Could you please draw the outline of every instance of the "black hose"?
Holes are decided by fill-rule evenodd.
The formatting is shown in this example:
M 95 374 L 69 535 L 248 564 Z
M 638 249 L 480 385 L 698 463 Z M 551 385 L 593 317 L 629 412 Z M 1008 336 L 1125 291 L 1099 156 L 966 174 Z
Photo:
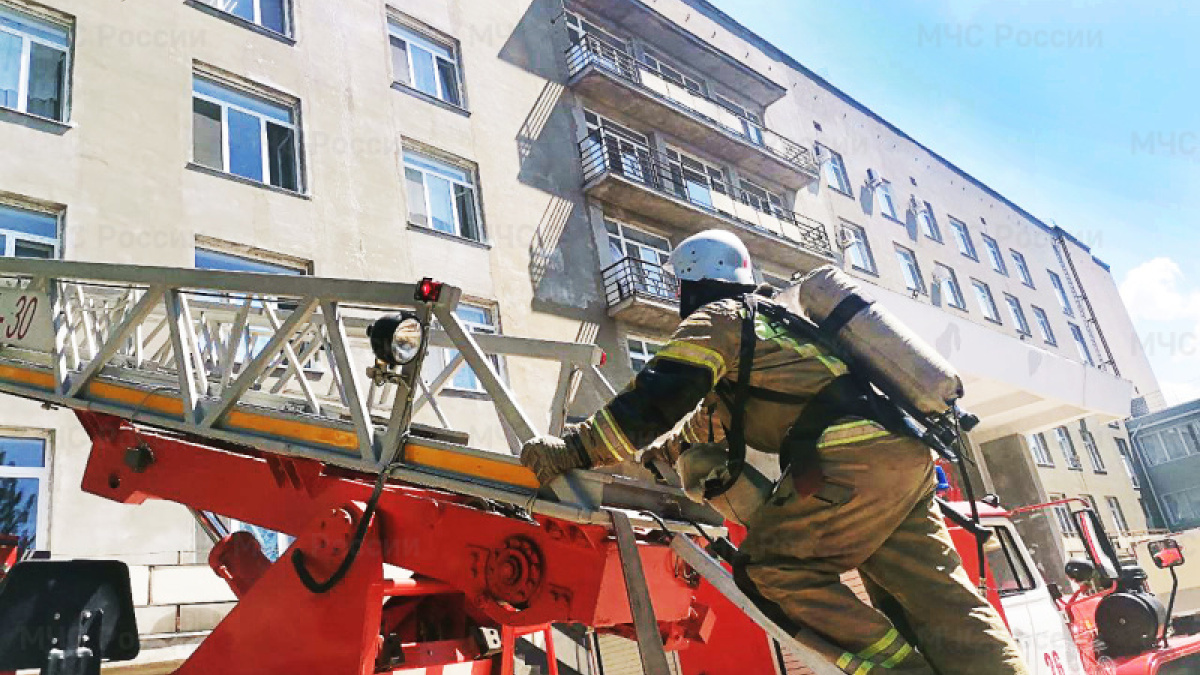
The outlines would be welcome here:
M 324 594 L 336 587 L 346 575 L 357 557 L 365 540 L 369 525 L 376 510 L 389 472 L 385 468 L 378 476 L 373 492 L 368 502 L 345 557 L 331 576 L 325 582 L 318 582 L 311 574 L 305 565 L 303 552 L 298 548 L 292 552 L 292 562 L 297 575 L 305 587 L 314 594 Z

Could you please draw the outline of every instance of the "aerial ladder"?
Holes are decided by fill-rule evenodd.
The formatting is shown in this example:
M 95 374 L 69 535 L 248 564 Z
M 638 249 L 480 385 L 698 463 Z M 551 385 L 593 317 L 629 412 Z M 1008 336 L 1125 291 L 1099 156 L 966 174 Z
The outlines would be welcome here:
M 513 673 L 516 638 L 545 632 L 549 672 L 558 672 L 549 626 L 573 623 L 635 639 L 645 673 L 669 673 L 667 650 L 683 650 L 708 673 L 775 672 L 779 644 L 823 675 L 841 672 L 771 621 L 740 590 L 709 544 L 726 533 L 719 516 L 672 487 L 591 471 L 574 471 L 543 488 L 512 454 L 537 428 L 497 370 L 497 357 L 530 358 L 560 365 L 546 428 L 557 434 L 581 392 L 614 393 L 599 369 L 602 354 L 596 346 L 471 333 L 454 314 L 461 290 L 435 281 L 396 283 L 63 261 L 0 259 L 0 392 L 73 411 L 93 442 L 81 487 L 92 495 L 131 505 L 158 498 L 187 506 L 214 543 L 208 563 L 236 594 L 238 603 L 177 671 L 177 675 L 256 673 Z M 111 561 L 34 560 L 18 563 L 0 585 L 0 672 L 28 668 L 61 675 L 100 673 L 100 662 L 132 659 L 139 652 L 126 567 Z M 507 452 L 474 448 L 466 435 L 450 429 L 437 395 L 460 368 L 470 368 L 490 400 L 509 444 Z M 228 518 L 291 535 L 295 541 L 277 561 L 269 561 L 250 532 L 228 532 Z M 429 379 L 423 356 L 433 347 L 451 350 L 447 364 Z

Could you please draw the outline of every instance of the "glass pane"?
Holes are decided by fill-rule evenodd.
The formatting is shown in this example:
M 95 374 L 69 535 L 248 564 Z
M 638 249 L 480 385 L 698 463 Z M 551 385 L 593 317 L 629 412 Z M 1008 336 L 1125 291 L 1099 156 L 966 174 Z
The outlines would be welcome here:
M 287 34 L 287 24 L 285 2 L 287 0 L 260 0 L 260 5 L 261 25 L 282 34 Z
M 68 30 L 62 26 L 33 16 L 9 9 L 5 6 L 0 5 L 0 25 L 65 49 L 68 47 Z
M 411 86 L 410 69 L 406 42 L 400 38 L 392 35 L 390 38 L 394 80 Z
M 254 21 L 254 0 L 215 0 L 214 5 L 223 11 L 233 14 L 249 21 Z
M 22 47 L 22 41 L 19 37 L 5 33 L 0 33 L 0 106 L 16 109 L 18 105 L 18 95 Z
M 444 100 L 455 105 L 461 105 L 461 99 L 458 80 L 457 68 L 453 63 L 439 58 L 437 62 L 438 71 Z
M 482 234 L 479 227 L 474 191 L 470 187 L 454 184 L 455 200 L 460 219 L 461 231 L 461 236 L 478 241 L 482 239 Z
M 485 308 L 466 305 L 460 305 L 455 311 L 456 316 L 462 321 L 471 324 L 475 324 L 470 328 L 481 327 L 486 327 L 490 328 L 492 324 L 489 311 Z
M 0 256 L 7 255 L 7 238 L 2 234 L 0 234 Z
M 421 172 L 411 168 L 406 168 L 405 171 L 408 201 L 408 221 L 414 224 L 429 227 L 428 211 L 424 185 L 424 177 Z
M 235 90 L 215 83 L 200 77 L 195 77 L 193 81 L 193 91 L 213 99 L 237 106 L 249 111 L 257 113 L 265 117 L 287 124 L 293 124 L 293 111 L 291 107 L 250 94 Z
M 0 206 L 0 229 L 42 237 L 51 238 L 58 238 L 58 221 L 56 216 L 12 207 Z
M 51 259 L 55 257 L 55 250 L 54 246 L 46 243 L 17 239 L 14 243 L 14 257 L 28 258 Z
M 193 102 L 193 161 L 200 165 L 219 170 L 224 170 L 221 116 L 221 110 L 220 105 L 194 97 Z
M 267 122 L 268 146 L 268 157 L 270 164 L 271 184 L 286 189 L 295 191 L 299 189 L 295 137 L 294 130 L 273 123 Z
M 432 218 L 432 225 L 434 229 L 452 234 L 458 234 L 453 198 L 453 183 L 439 176 L 427 175 L 430 214 Z
M 212 250 L 197 248 L 195 252 L 194 264 L 197 269 L 249 272 L 271 274 L 280 274 L 301 275 L 305 272 L 299 269 L 283 266 Z
M 31 45 L 31 56 L 28 101 L 28 113 L 56 120 L 62 120 L 63 87 L 64 89 L 66 52 L 35 43 Z
M 482 388 L 476 376 L 469 366 L 463 364 L 456 372 L 451 381 L 453 388 L 468 390 L 481 390 Z M 447 362 L 452 359 L 458 354 L 457 350 L 447 350 Z
M 427 94 L 434 96 L 438 96 L 434 59 L 433 55 L 427 51 L 414 45 L 410 45 L 410 57 L 412 61 L 414 80 L 412 84 L 415 88 Z
M 17 536 L 23 548 L 36 547 L 38 490 L 40 481 L 35 478 L 0 478 L 0 532 Z
M 30 468 L 43 468 L 46 462 L 45 447 L 45 440 L 33 438 L 22 438 L 2 437 L 0 441 L 0 466 Z
M 257 181 L 263 181 L 262 144 L 262 122 L 259 117 L 228 108 L 228 118 L 230 161 L 229 171 L 234 174 Z

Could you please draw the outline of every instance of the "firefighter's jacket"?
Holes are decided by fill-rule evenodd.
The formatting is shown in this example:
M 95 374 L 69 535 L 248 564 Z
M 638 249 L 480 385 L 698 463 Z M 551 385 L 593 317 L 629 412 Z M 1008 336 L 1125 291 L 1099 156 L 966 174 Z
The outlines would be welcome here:
M 673 462 L 690 444 L 720 442 L 733 421 L 729 401 L 717 390 L 724 379 L 730 392 L 736 388 L 743 320 L 748 311 L 740 298 L 713 302 L 692 313 L 679 325 L 671 339 L 620 394 L 590 418 L 567 431 L 565 437 L 569 444 L 580 444 L 596 467 L 634 459 L 638 451 L 653 443 L 650 453 Z M 804 401 L 813 397 L 836 377 L 846 374 L 846 366 L 818 345 L 791 336 L 761 313 L 754 314 L 757 341 L 749 382 L 751 390 L 766 390 L 790 395 L 786 404 L 751 395 L 746 406 L 744 428 L 746 444 L 766 453 L 778 453 L 786 433 L 804 409 Z M 889 432 L 873 421 L 847 417 L 836 420 L 822 435 L 817 447 L 823 448 L 888 436 Z

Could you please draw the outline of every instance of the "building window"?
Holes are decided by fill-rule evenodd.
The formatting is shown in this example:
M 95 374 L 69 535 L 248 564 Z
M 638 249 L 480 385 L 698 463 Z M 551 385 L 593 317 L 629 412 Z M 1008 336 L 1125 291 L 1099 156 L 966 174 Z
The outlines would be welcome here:
M 700 97 L 707 97 L 707 88 L 703 80 L 686 75 L 679 70 L 666 63 L 660 58 L 647 51 L 642 56 L 642 62 L 646 69 L 658 75 L 669 82 L 683 88 Z
M 1086 365 L 1095 365 L 1085 338 L 1081 329 L 1078 325 L 1071 323 L 1068 324 L 1080 358 Z
M 1026 259 L 1020 252 L 1010 249 L 1010 254 L 1022 283 L 1031 288 L 1035 287 Z
M 915 253 L 909 249 L 896 244 L 895 250 L 904 276 L 907 289 L 916 293 L 925 293 L 925 286 L 924 282 Z
M 1064 313 L 1069 316 L 1075 316 L 1061 278 L 1054 271 L 1048 271 L 1049 276 L 1057 298 Z
M 1004 294 L 1006 304 L 1015 324 L 1018 333 L 1026 336 L 1031 335 L 1030 327 L 1022 307 L 1018 298 L 1007 293 Z
M 1106 502 L 1117 530 L 1120 535 L 1127 535 L 1130 529 L 1119 501 L 1115 496 L 1105 496 Z
M 1049 321 L 1047 313 L 1041 308 L 1031 304 L 1031 308 L 1043 339 L 1048 344 L 1053 345 L 1057 345 L 1056 339 Z
M 739 195 L 740 201 L 763 213 L 782 217 L 783 205 L 782 199 L 779 195 L 764 188 L 746 179 L 739 179 L 740 188 Z M 710 166 L 709 171 L 714 171 Z
M 392 20 L 389 24 L 389 31 L 394 77 L 396 82 L 458 107 L 463 107 L 461 68 L 455 45 L 417 32 Z
M 953 268 L 940 263 L 935 263 L 934 279 L 941 292 L 946 304 L 957 309 L 966 310 L 965 299 Z
M 1037 433 L 1029 436 L 1029 444 L 1035 461 L 1038 466 L 1049 467 L 1054 467 L 1055 465 L 1046 440 L 1043 433 Z
M 627 341 L 630 359 L 630 366 L 635 374 L 640 372 L 646 365 L 658 352 L 662 348 L 663 343 L 653 341 L 641 338 L 629 337 Z
M 678 196 L 711 211 L 715 210 L 712 193 L 727 195 L 729 191 L 725 174 L 721 168 L 686 154 L 674 148 L 667 148 L 666 154 L 671 186 Z
M 1118 448 L 1119 453 L 1124 469 L 1128 476 L 1134 489 L 1140 489 L 1140 482 L 1136 473 L 1130 453 L 1129 447 L 1125 439 L 1115 438 L 1114 440 Z
M 474 334 L 495 335 L 499 333 L 496 323 L 494 310 L 487 306 L 465 303 L 460 303 L 454 312 L 466 330 Z M 484 393 L 484 389 L 478 378 L 471 368 L 464 363 L 457 370 L 446 386 L 454 390 L 466 392 Z M 457 356 L 458 350 L 444 348 L 434 348 L 429 350 L 425 362 L 425 371 L 427 379 L 432 379 Z M 498 373 L 501 367 L 499 357 L 492 355 L 491 360 Z
M 930 203 L 926 201 L 921 209 L 918 210 L 917 217 L 921 230 L 926 237 L 942 244 L 943 239 L 933 211 L 933 208 Z
M 969 231 L 966 224 L 950 216 L 950 221 L 959 250 L 963 255 L 978 261 L 978 256 Z
M 1185 442 L 1186 430 L 1183 426 L 1163 429 L 1158 435 L 1164 446 L 1168 462 L 1184 458 L 1191 454 Z
M 404 162 L 408 199 L 408 219 L 411 224 L 476 241 L 483 241 L 483 233 L 473 171 L 413 152 L 404 151 Z
M 66 102 L 68 87 L 70 31 L 67 27 L 0 5 L 0 106 L 21 112 L 57 121 L 63 121 L 66 116 Z
M 226 86 L 196 75 L 193 80 L 193 161 L 199 165 L 294 192 L 301 192 L 298 131 L 296 107 Z
M 854 269 L 876 275 L 877 271 L 865 230 L 860 226 L 844 223 L 841 231 L 843 235 L 845 248 L 845 254 Z
M 290 4 L 287 0 L 198 0 L 204 4 L 211 6 L 220 11 L 230 14 L 253 24 L 282 35 L 291 35 Z
M 1168 522 L 1169 529 L 1182 529 L 1191 525 L 1194 520 L 1200 518 L 1200 488 L 1193 488 L 1162 496 L 1162 503 Z
M 47 547 L 48 524 L 50 459 L 46 440 L 42 438 L 0 436 L 0 533 L 16 535 L 23 551 Z
M 973 279 L 972 284 L 977 300 L 985 316 L 988 320 L 998 324 L 1002 323 L 999 313 L 990 289 L 986 283 Z
M 719 95 L 714 95 L 714 99 L 717 104 L 736 115 L 740 119 L 742 135 L 755 144 L 761 146 L 765 144 L 762 126 L 762 116 L 733 101 Z
M 1188 447 L 1189 454 L 1200 454 L 1200 423 L 1192 423 L 1188 425 L 1179 427 L 1180 434 L 1183 436 Z
M 1073 470 L 1082 470 L 1081 461 L 1067 428 L 1060 426 L 1055 429 L 1056 438 L 1062 453 L 1066 461 L 1067 468 Z
M 985 245 L 991 265 L 996 272 L 1006 276 L 1009 274 L 999 245 L 995 239 L 986 234 L 981 235 Z
M 1078 538 L 1079 534 L 1069 508 L 1067 504 L 1060 504 L 1053 507 L 1054 512 L 1062 535 L 1067 538 Z M 1065 499 L 1065 495 L 1060 493 L 1051 493 L 1048 498 L 1052 502 Z
M 59 216 L 28 209 L 0 204 L 0 256 L 9 257 L 43 258 L 47 259 L 59 257 Z
M 879 184 L 876 189 L 876 193 L 879 197 L 881 213 L 886 217 L 895 220 L 899 220 L 890 182 L 886 180 L 880 180 Z
M 1084 445 L 1095 473 L 1103 474 L 1107 472 L 1106 466 L 1094 437 L 1089 431 L 1081 431 L 1081 435 L 1083 439 Z
M 1140 446 L 1146 461 L 1149 466 L 1156 466 L 1164 463 L 1170 461 L 1165 450 L 1158 434 L 1154 433 L 1137 434 L 1137 442 Z
M 622 286 L 620 297 L 627 297 L 636 292 L 646 293 L 672 302 L 677 300 L 677 285 L 673 277 L 664 269 L 672 248 L 668 239 L 613 220 L 605 219 L 610 251 L 614 264 L 621 263 L 625 266 L 622 274 L 618 275 L 616 283 Z
M 837 152 L 825 146 L 818 146 L 818 155 L 825 155 L 824 169 L 828 186 L 846 195 L 851 195 L 851 186 L 842 156 Z

